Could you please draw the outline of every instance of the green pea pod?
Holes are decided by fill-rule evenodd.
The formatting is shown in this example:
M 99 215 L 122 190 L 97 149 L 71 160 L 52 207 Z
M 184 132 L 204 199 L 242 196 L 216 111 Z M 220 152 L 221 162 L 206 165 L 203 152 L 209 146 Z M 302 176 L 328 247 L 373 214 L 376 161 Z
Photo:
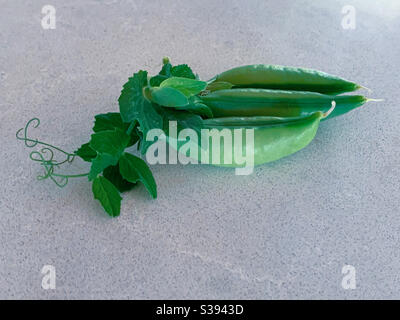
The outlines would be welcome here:
M 334 117 L 343 114 L 363 105 L 368 99 L 363 96 L 357 95 L 348 95 L 332 96 L 313 92 L 291 91 L 260 89 L 231 89 L 229 90 L 220 90 L 201 97 L 202 103 L 210 107 L 214 117 L 238 117 L 261 116 L 288 117 L 304 117 L 312 114 L 318 111 L 326 112 L 330 109 L 332 100 L 336 100 L 336 108 L 326 119 Z
M 246 130 L 241 130 L 241 151 L 239 147 L 239 151 L 243 156 L 251 152 L 253 157 L 252 164 L 254 166 L 274 161 L 294 153 L 307 146 L 314 138 L 318 128 L 320 120 L 328 116 L 335 109 L 335 102 L 333 101 L 332 106 L 326 113 L 318 111 L 306 117 L 298 118 L 299 117 L 290 118 L 268 117 L 264 116 L 254 117 L 242 117 L 216 118 L 203 120 L 203 128 L 211 130 L 227 130 L 231 137 L 235 137 L 234 129 L 254 129 L 254 142 L 252 150 L 249 151 Z M 218 140 L 208 139 L 208 154 L 206 158 L 202 158 L 200 151 L 196 159 L 200 162 L 226 167 L 243 167 L 245 163 L 237 161 L 234 148 L 230 148 L 232 162 L 225 163 L 224 143 L 219 142 L 219 158 L 218 163 L 213 163 L 213 145 Z M 179 152 L 183 145 L 193 143 L 178 140 L 177 145 Z M 189 150 L 187 146 L 185 150 Z
M 320 71 L 305 68 L 289 67 L 274 65 L 257 64 L 238 67 L 226 71 L 216 76 L 210 81 L 227 82 L 232 84 L 237 88 L 259 88 L 283 90 L 308 91 L 334 95 L 346 92 L 354 91 L 363 87 L 355 83 Z
M 224 127 L 235 128 L 239 127 L 242 128 L 254 128 L 254 127 L 270 125 L 275 124 L 280 124 L 292 122 L 304 119 L 306 117 L 285 117 L 263 116 L 252 116 L 250 117 L 233 117 L 213 118 L 204 120 L 203 123 L 207 128 L 226 128 Z

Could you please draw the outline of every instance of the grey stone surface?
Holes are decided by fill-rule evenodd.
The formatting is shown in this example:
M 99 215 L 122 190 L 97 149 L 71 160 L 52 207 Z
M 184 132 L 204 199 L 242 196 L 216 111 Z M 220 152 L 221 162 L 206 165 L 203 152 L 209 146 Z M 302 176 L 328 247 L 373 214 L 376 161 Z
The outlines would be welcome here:
M 400 115 L 399 108 L 400 6 L 398 0 L 374 1 L 220 1 L 109 1 L 80 0 L 18 1 L 0 0 L 0 125 L 1 139 L 0 176 L 0 298 L 74 299 L 79 298 L 208 298 L 233 299 L 400 298 L 400 191 Z M 371 97 L 386 99 L 380 103 L 369 103 L 359 110 L 322 124 L 314 141 L 306 149 L 279 161 L 258 167 L 251 176 L 235 176 L 232 170 L 205 166 L 160 165 L 152 167 L 159 189 L 159 199 L 151 200 L 142 185 L 124 196 L 121 218 L 109 219 L 92 197 L 90 184 L 84 179 L 73 180 L 62 191 L 49 181 L 35 181 L 41 169 L 28 159 L 28 149 L 15 139 L 15 132 L 31 117 L 39 117 L 43 122 L 32 134 L 71 151 L 88 140 L 94 114 L 118 110 L 117 101 L 122 85 L 132 73 L 141 68 L 157 73 L 164 55 L 169 55 L 174 63 L 188 63 L 204 80 L 231 66 L 255 63 L 267 63 L 310 67 L 349 78 L 373 89 Z M 42 30 L 41 9 L 44 4 L 53 4 L 57 11 L 56 30 Z M 342 7 L 348 4 L 356 6 L 356 30 L 344 30 L 341 25 Z M 56 267 L 56 290 L 43 290 L 41 268 L 48 263 Z M 347 264 L 356 267 L 357 289 L 342 289 L 342 267 Z M 78 172 L 87 170 L 87 164 L 79 162 L 73 167 Z

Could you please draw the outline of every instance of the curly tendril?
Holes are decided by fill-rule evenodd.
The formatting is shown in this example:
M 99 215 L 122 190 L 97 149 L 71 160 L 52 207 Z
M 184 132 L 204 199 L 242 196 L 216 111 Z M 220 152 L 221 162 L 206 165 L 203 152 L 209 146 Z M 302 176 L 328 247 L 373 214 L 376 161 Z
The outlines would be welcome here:
M 55 168 L 59 168 L 63 163 L 73 163 L 76 154 L 67 152 L 58 147 L 52 145 L 41 141 L 37 139 L 28 138 L 28 131 L 29 127 L 37 128 L 40 124 L 40 120 L 37 118 L 33 118 L 28 121 L 24 128 L 19 129 L 16 134 L 16 139 L 24 141 L 26 147 L 31 148 L 39 145 L 44 146 L 38 151 L 36 150 L 31 152 L 29 156 L 32 161 L 39 162 L 43 166 L 45 171 L 43 175 L 38 175 L 36 179 L 40 180 L 51 179 L 57 186 L 64 187 L 68 182 L 69 178 L 74 178 L 87 176 L 88 173 L 72 175 L 59 174 L 55 172 Z M 55 152 L 63 154 L 65 158 L 64 160 L 60 161 L 55 160 Z

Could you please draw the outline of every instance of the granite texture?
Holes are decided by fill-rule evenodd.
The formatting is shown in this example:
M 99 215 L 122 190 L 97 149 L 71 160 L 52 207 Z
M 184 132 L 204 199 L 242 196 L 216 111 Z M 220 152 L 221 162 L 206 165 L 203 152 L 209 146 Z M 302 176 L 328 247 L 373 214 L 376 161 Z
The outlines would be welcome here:
M 43 299 L 113 298 L 142 299 L 303 299 L 400 298 L 400 159 L 399 71 L 400 67 L 400 1 L 308 1 L 304 0 L 248 1 L 116 1 L 72 0 L 20 1 L 0 0 L 0 288 L 0 299 Z M 142 185 L 124 196 L 121 217 L 109 219 L 92 197 L 90 185 L 85 178 L 71 181 L 62 191 L 49 181 L 38 182 L 35 177 L 41 172 L 39 166 L 28 159 L 29 150 L 15 140 L 15 132 L 32 117 L 40 117 L 42 125 L 31 134 L 71 151 L 88 140 L 94 114 L 118 110 L 117 101 L 122 85 L 132 73 L 143 67 L 153 74 L 159 70 L 162 57 L 167 55 L 176 63 L 188 63 L 204 80 L 234 65 L 266 63 L 310 67 L 349 78 L 373 89 L 370 97 L 386 99 L 380 103 L 369 103 L 361 109 L 322 124 L 314 141 L 302 151 L 276 162 L 260 166 L 249 176 L 235 176 L 233 170 L 205 166 L 161 165 L 151 166 L 160 190 L 158 200 L 152 200 Z M 50 3 L 57 9 L 55 30 L 43 30 L 41 7 Z M 56 290 L 43 290 L 41 268 L 49 264 L 56 267 Z M 356 30 L 342 29 L 342 7 L 348 3 L 356 8 Z M 356 290 L 342 289 L 342 267 L 348 264 L 356 268 Z M 78 161 L 72 167 L 78 172 L 87 170 L 87 164 Z

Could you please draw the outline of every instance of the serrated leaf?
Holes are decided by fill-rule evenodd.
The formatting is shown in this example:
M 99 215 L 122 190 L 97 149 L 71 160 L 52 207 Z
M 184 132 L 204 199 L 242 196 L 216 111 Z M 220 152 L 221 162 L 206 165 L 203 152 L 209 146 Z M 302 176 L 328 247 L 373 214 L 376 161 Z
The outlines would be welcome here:
M 119 98 L 119 102 L 120 112 L 122 120 L 126 123 L 130 123 L 135 120 L 143 116 L 144 109 L 148 109 L 148 104 L 150 104 L 143 95 L 143 89 L 147 84 L 147 71 L 140 71 L 134 74 L 133 77 L 129 78 L 128 82 L 124 84 L 123 89 Z
M 92 189 L 93 194 L 95 199 L 99 200 L 101 204 L 107 213 L 112 217 L 116 217 L 120 215 L 120 208 L 122 199 L 117 189 L 110 181 L 103 177 L 99 176 L 93 180 Z
M 205 133 L 202 132 L 201 129 L 204 128 L 204 123 L 202 118 L 198 115 L 185 110 L 176 111 L 170 108 L 163 108 L 158 105 L 157 110 L 163 116 L 164 122 L 164 132 L 169 136 L 169 121 L 176 121 L 177 123 L 178 135 L 181 130 L 188 128 L 195 130 L 197 134 L 200 141 Z M 205 140 L 205 144 L 200 145 L 202 149 L 207 150 L 208 146 L 207 140 Z
M 133 75 L 124 86 L 119 99 L 119 103 L 121 116 L 124 122 L 138 121 L 140 129 L 144 136 L 146 136 L 148 131 L 154 128 L 162 128 L 163 120 L 153 107 L 152 103 L 145 98 L 143 94 L 143 87 L 147 85 L 147 72 L 141 71 Z M 141 143 L 141 152 L 144 153 L 149 145 L 148 143 Z
M 118 100 L 119 104 L 120 112 L 122 120 L 126 123 L 130 123 L 136 119 L 138 110 L 142 109 L 144 102 L 144 98 L 142 90 L 147 84 L 147 71 L 140 71 L 134 74 L 133 77 L 129 78 L 128 82 L 124 84 L 123 89 L 120 96 Z
M 97 154 L 96 158 L 92 159 L 92 162 L 88 177 L 89 181 L 90 181 L 96 178 L 103 170 L 112 165 L 116 165 L 118 163 L 119 157 L 114 156 L 106 153 L 99 153 L 101 154 Z
M 130 137 L 130 140 L 127 146 L 128 147 L 132 146 L 138 142 L 140 138 L 138 133 L 138 129 L 137 128 L 133 130 Z
M 150 194 L 153 198 L 157 198 L 157 188 L 156 183 L 150 169 L 147 165 L 145 161 L 140 158 L 128 153 L 124 153 L 121 157 L 119 161 L 120 172 L 123 178 L 131 182 L 133 181 L 137 181 L 137 176 L 139 176 L 140 181 L 143 183 Z
M 97 153 L 97 152 L 92 149 L 89 144 L 90 143 L 85 143 L 77 150 L 74 153 L 80 157 L 85 161 L 89 162 L 94 158 L 96 157 Z
M 155 87 L 160 86 L 161 83 L 165 80 L 172 76 L 177 77 L 179 77 L 191 79 L 196 79 L 196 77 L 191 69 L 188 65 L 184 64 L 179 65 L 172 67 L 172 65 L 168 62 L 163 65 L 162 69 L 159 73 L 159 74 L 151 78 L 150 79 L 150 86 Z
M 154 87 L 158 87 L 163 81 L 167 79 L 171 76 L 171 72 L 172 66 L 169 62 L 169 60 L 164 61 L 163 59 L 163 66 L 161 70 L 158 75 L 155 76 L 150 78 L 150 86 Z
M 123 123 L 120 113 L 110 113 L 112 112 L 104 114 L 99 114 L 95 116 L 95 123 L 93 129 L 94 132 L 98 132 L 111 130 L 118 129 L 125 132 L 127 131 L 130 125 L 129 123 Z M 131 132 L 130 140 L 127 147 L 134 145 L 139 139 L 136 129 Z
M 109 180 L 120 192 L 123 192 L 131 190 L 136 184 L 136 182 L 130 182 L 124 179 L 121 175 L 119 169 L 119 165 L 117 164 L 118 165 L 106 167 L 103 172 L 103 176 Z M 137 180 L 139 180 L 139 176 L 137 176 Z
M 92 159 L 92 163 L 88 178 L 92 180 L 106 168 L 111 165 L 116 165 L 120 157 L 124 151 L 130 141 L 130 137 L 124 132 L 118 129 L 110 130 L 102 131 L 92 134 L 91 139 L 89 143 L 90 147 L 97 152 L 96 158 Z
M 187 78 L 191 79 L 195 79 L 196 77 L 191 68 L 186 64 L 183 64 L 179 65 L 172 67 L 171 72 L 172 76 L 179 77 Z
M 200 136 L 203 125 L 203 119 L 198 115 L 183 110 L 181 111 L 171 110 L 173 109 L 159 107 L 158 112 L 163 115 L 164 121 L 164 132 L 168 132 L 169 125 L 169 121 L 177 121 L 178 129 L 179 130 L 187 128 L 190 128 L 196 131 Z
M 106 153 L 118 158 L 122 153 L 127 146 L 130 140 L 129 136 L 123 131 L 117 129 L 115 130 L 110 130 L 102 131 L 92 134 L 89 144 L 91 148 L 99 153 Z
M 168 79 L 168 77 L 163 75 L 157 75 L 150 78 L 150 86 L 155 87 L 161 86 L 160 85 L 164 80 Z
M 187 98 L 184 94 L 177 90 L 173 88 L 165 87 L 155 87 L 150 89 L 150 93 L 152 101 L 162 106 L 169 107 L 173 107 L 184 106 L 188 104 L 189 102 Z
M 123 131 L 127 130 L 129 126 L 129 123 L 124 123 L 122 120 L 120 113 L 114 113 L 110 112 L 110 113 L 103 114 L 99 114 L 95 116 L 95 123 L 93 129 L 94 132 L 97 132 L 109 130 L 113 130 L 117 128 Z
M 177 90 L 184 94 L 187 98 L 191 97 L 191 96 L 199 94 L 202 91 L 207 87 L 207 82 L 191 79 L 189 79 L 181 77 L 171 77 L 164 81 L 160 84 L 160 88 L 172 88 Z

